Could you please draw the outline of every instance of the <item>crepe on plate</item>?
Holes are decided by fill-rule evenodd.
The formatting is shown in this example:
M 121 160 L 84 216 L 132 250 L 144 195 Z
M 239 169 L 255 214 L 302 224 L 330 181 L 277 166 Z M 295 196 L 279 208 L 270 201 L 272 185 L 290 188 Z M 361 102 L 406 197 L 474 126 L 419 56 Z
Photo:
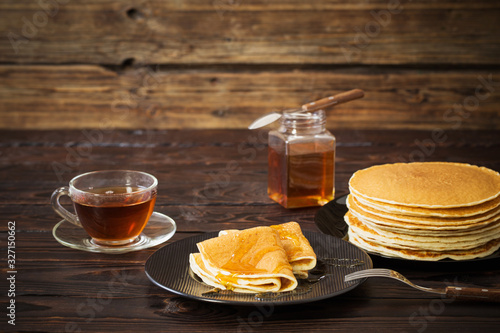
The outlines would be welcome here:
M 308 278 L 308 271 L 312 269 L 316 266 L 317 259 L 315 253 L 306 237 L 302 233 L 300 226 L 296 221 L 282 224 L 271 226 L 278 234 L 285 250 L 289 263 L 292 265 L 293 273 L 300 278 Z
M 302 233 L 297 222 L 292 222 L 272 227 L 258 227 L 242 230 L 229 230 L 221 231 L 217 237 L 206 240 L 197 244 L 200 253 L 190 253 L 190 269 L 207 284 L 217 288 L 243 293 L 280 292 L 290 291 L 296 288 L 298 283 L 294 274 L 294 268 L 302 277 L 307 274 L 306 267 L 314 268 L 316 261 L 316 257 L 309 243 Z
M 344 218 L 349 227 L 348 237 L 350 242 L 366 250 L 388 256 L 401 258 L 434 261 L 447 258 L 462 260 L 488 256 L 500 248 L 500 174 L 492 170 L 467 164 L 439 162 L 425 162 L 421 163 L 402 163 L 379 165 L 355 172 L 349 182 L 350 194 L 347 199 L 348 212 Z
M 287 256 L 287 260 L 291 263 L 293 274 L 300 278 L 308 278 L 308 271 L 315 267 L 317 261 L 315 253 L 306 237 L 304 236 L 298 223 L 294 221 L 278 225 L 272 225 L 271 228 L 278 233 L 280 239 Z M 224 230 L 219 233 L 219 236 L 234 232 L 240 232 L 237 230 Z

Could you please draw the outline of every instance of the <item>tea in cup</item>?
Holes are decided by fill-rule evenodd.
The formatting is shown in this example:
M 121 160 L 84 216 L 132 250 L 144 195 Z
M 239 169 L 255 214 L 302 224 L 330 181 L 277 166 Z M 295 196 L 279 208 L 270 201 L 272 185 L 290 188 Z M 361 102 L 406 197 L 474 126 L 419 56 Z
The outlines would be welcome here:
M 156 199 L 158 182 L 154 176 L 140 171 L 120 170 L 110 170 L 108 171 L 94 171 L 77 176 L 70 181 L 68 186 L 61 187 L 54 191 L 51 198 L 53 209 L 62 217 L 69 222 L 83 228 L 92 239 L 92 242 L 98 245 L 113 246 L 122 246 L 134 242 L 145 227 L 153 212 Z M 62 195 L 68 195 L 73 203 L 76 215 L 71 213 L 61 206 L 59 200 Z

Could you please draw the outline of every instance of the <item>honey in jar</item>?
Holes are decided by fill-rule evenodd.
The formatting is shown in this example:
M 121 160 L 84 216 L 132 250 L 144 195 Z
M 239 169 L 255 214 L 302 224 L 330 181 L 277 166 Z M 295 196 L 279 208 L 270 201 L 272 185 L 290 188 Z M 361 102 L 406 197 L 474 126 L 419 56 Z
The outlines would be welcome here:
M 335 185 L 335 153 L 336 141 L 334 136 L 325 128 L 326 118 L 324 110 L 318 110 L 309 112 L 286 112 L 281 118 L 280 129 L 269 132 L 268 147 L 268 193 L 269 197 L 286 208 L 294 208 L 312 206 L 321 206 L 334 199 Z

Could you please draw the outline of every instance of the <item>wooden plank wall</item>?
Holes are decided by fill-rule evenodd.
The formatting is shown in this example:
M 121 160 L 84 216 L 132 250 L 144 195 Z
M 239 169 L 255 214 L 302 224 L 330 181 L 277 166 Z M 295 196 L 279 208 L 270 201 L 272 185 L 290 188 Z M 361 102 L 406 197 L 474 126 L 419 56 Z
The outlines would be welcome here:
M 500 129 L 500 2 L 493 0 L 420 0 L 307 0 L 87 0 L 3 0 L 0 5 L 0 129 L 150 128 L 244 128 L 259 115 L 278 109 L 295 107 L 312 100 L 353 88 L 365 89 L 365 99 L 340 106 L 329 112 L 329 128 Z

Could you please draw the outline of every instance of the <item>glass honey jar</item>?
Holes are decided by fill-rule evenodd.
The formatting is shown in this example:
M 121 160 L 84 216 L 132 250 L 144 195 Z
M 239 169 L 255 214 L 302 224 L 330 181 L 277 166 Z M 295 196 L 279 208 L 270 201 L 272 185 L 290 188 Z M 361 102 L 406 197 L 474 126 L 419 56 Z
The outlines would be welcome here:
M 274 130 L 269 133 L 268 144 L 268 196 L 286 208 L 294 208 L 312 206 L 321 206 L 334 199 L 335 189 L 335 161 L 336 139 L 329 131 L 325 129 L 326 119 L 325 111 L 321 109 L 307 112 L 285 112 L 281 118 L 281 124 L 278 130 Z

